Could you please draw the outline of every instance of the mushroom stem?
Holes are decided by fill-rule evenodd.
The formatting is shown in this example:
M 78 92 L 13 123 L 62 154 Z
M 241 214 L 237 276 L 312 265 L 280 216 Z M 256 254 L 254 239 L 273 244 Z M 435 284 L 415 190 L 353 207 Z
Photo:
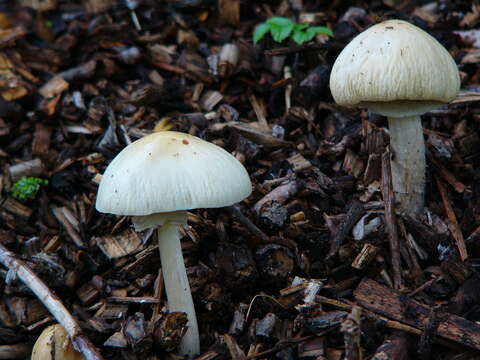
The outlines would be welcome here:
M 168 302 L 169 311 L 176 312 L 186 312 L 188 320 L 188 329 L 180 344 L 179 350 L 181 355 L 187 355 L 191 357 L 200 353 L 200 345 L 199 334 L 195 310 L 188 280 L 181 247 L 179 230 L 181 225 L 167 221 L 165 224 L 157 229 L 157 233 L 165 286 Z
M 426 162 L 425 155 L 425 145 L 420 115 L 399 118 L 388 117 L 389 128 L 390 132 L 390 145 L 392 150 L 393 156 L 391 163 L 393 189 L 395 193 L 396 200 L 400 203 L 399 211 L 410 214 L 419 214 L 423 213 L 424 207 Z

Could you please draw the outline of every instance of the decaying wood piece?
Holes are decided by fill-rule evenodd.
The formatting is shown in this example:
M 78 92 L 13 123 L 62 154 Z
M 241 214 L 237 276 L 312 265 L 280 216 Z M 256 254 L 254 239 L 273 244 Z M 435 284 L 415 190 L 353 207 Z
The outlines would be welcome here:
M 206 111 L 210 111 L 223 99 L 223 95 L 218 91 L 209 90 L 204 93 L 199 102 L 200 106 Z
M 271 207 L 273 203 L 279 204 L 283 204 L 298 192 L 302 186 L 301 181 L 293 180 L 288 182 L 277 187 L 266 195 L 261 199 L 254 205 L 253 210 L 258 214 L 262 213 L 267 208 Z
M 158 274 L 154 282 L 154 292 L 153 297 L 159 301 L 155 304 L 153 308 L 151 320 L 154 321 L 159 317 L 161 309 L 161 301 L 163 293 L 164 288 L 162 287 L 164 286 L 163 279 L 163 274 L 162 269 L 159 269 Z
M 113 0 L 85 0 L 83 3 L 85 8 L 87 12 L 92 13 L 99 13 L 107 10 L 111 8 L 115 3 Z
M 460 255 L 461 260 L 464 261 L 468 258 L 468 254 L 464 239 L 454 211 L 452 206 L 448 197 L 447 190 L 444 183 L 436 176 L 436 181 L 439 192 L 446 212 L 448 217 L 448 227 L 452 235 L 456 242 L 457 247 Z
M 5 199 L 0 198 L 0 206 L 5 210 L 13 214 L 18 217 L 22 218 L 26 220 L 31 216 L 33 211 L 28 207 L 16 200 L 10 197 L 8 197 Z
M 86 305 L 90 305 L 97 301 L 101 294 L 101 292 L 95 284 L 96 283 L 93 278 L 91 281 L 87 282 L 83 285 L 76 291 L 77 295 L 82 303 Z
M 249 96 L 249 100 L 253 108 L 257 118 L 259 125 L 260 129 L 264 131 L 268 131 L 271 129 L 270 128 L 267 121 L 266 114 L 266 107 L 264 103 L 259 101 L 254 95 Z
M 344 334 L 345 352 L 345 360 L 361 360 L 362 358 L 360 340 L 361 330 L 360 326 L 361 316 L 361 308 L 357 306 L 353 306 L 351 313 L 347 317 L 342 323 L 340 330 Z
M 390 152 L 386 151 L 382 156 L 382 194 L 385 206 L 385 214 L 386 230 L 388 234 L 390 244 L 394 289 L 402 289 L 401 265 L 400 256 L 399 239 L 397 230 L 395 208 L 395 197 L 393 189 L 391 168 L 390 167 Z
M 279 319 L 278 318 L 274 313 L 267 313 L 264 318 L 258 320 L 255 325 L 255 336 L 260 339 L 269 339 L 273 333 L 274 329 L 277 324 Z
M 421 330 L 425 330 L 429 320 L 430 308 L 414 300 L 407 298 L 398 292 L 394 290 L 387 288 L 370 279 L 364 279 L 358 286 L 354 292 L 355 299 L 359 305 L 373 312 L 398 321 Z M 438 315 L 440 319 L 437 328 L 437 333 L 440 337 L 480 350 L 480 325 L 453 314 L 443 313 L 438 312 Z
M 377 349 L 371 360 L 408 360 L 411 358 L 409 352 L 409 348 L 411 344 L 410 338 L 409 338 L 407 333 L 400 331 L 394 331 L 392 335 Z
M 45 173 L 45 169 L 43 163 L 39 158 L 34 159 L 18 163 L 9 167 L 9 171 L 12 181 L 14 182 L 18 180 L 23 176 L 40 176 Z
M 382 321 L 387 328 L 404 331 L 410 333 L 417 335 L 421 335 L 422 331 L 413 326 L 408 325 L 401 322 L 389 319 L 386 317 L 375 313 L 364 308 L 362 310 L 362 314 L 370 319 L 377 321 Z M 317 301 L 323 304 L 327 304 L 343 310 L 351 311 L 355 304 L 348 303 L 342 301 L 321 296 L 317 296 Z
M 101 360 L 103 357 L 96 348 L 83 333 L 75 318 L 70 313 L 59 299 L 32 270 L 21 261 L 17 259 L 13 253 L 0 244 L 0 262 L 19 278 L 42 302 L 45 306 L 55 318 L 64 328 L 70 337 L 75 349 L 83 354 L 86 360 Z
M 71 211 L 67 207 L 63 206 L 64 207 L 56 207 L 52 209 L 52 211 L 55 217 L 60 223 L 67 232 L 75 244 L 79 247 L 83 248 L 86 246 L 80 236 L 79 221 Z
M 311 162 L 306 159 L 300 154 L 295 154 L 286 159 L 292 166 L 294 172 L 300 172 L 311 168 L 312 166 Z
M 218 0 L 218 7 L 219 17 L 221 21 L 229 24 L 234 26 L 238 26 L 240 19 L 240 6 L 241 0 Z
M 41 95 L 45 98 L 50 99 L 48 98 L 53 98 L 67 90 L 69 86 L 69 83 L 59 76 L 55 76 L 52 78 L 43 85 L 39 90 L 40 95 Z
M 230 77 L 235 71 L 239 61 L 239 47 L 235 44 L 225 44 L 222 48 L 219 55 L 218 72 L 219 78 L 224 79 Z
M 219 125 L 211 129 L 216 130 L 221 130 L 226 127 L 231 128 L 238 133 L 248 139 L 260 145 L 263 145 L 267 147 L 286 146 L 290 146 L 293 144 L 287 141 L 276 138 L 272 136 L 270 130 L 264 130 L 246 123 L 231 121 L 232 122 L 216 124 Z
M 142 250 L 142 243 L 140 238 L 136 232 L 130 229 L 129 229 L 119 234 L 114 236 L 108 235 L 101 237 L 95 237 L 92 239 L 102 251 L 109 259 L 114 259 L 129 255 Z
M 428 318 L 423 332 L 420 338 L 417 350 L 417 355 L 420 360 L 429 360 L 431 357 L 431 353 L 434 339 L 436 335 L 437 327 L 440 320 L 437 313 L 438 308 L 432 307 L 429 314 L 428 313 Z
M 11 359 L 23 359 L 29 356 L 31 352 L 32 348 L 32 346 L 28 344 L 16 344 L 14 345 L 0 345 L 0 359 L 10 360 Z
M 35 130 L 34 137 L 32 143 L 32 155 L 37 156 L 46 157 L 48 154 L 51 140 L 52 128 L 41 123 L 37 123 L 35 126 Z
M 372 245 L 373 244 L 366 243 L 360 252 L 352 263 L 351 266 L 356 269 L 361 270 L 365 268 L 372 261 L 379 250 L 376 246 Z
M 466 280 L 458 289 L 456 293 L 450 301 L 448 305 L 448 310 L 452 313 L 457 315 L 461 315 L 471 309 L 474 305 L 479 303 L 480 299 L 480 288 L 478 285 L 480 280 L 477 275 L 471 278 Z
M 234 313 L 232 321 L 230 325 L 229 332 L 230 335 L 237 335 L 241 333 L 244 329 L 246 325 L 246 316 L 248 309 L 248 305 L 243 303 L 240 303 Z
M 427 156 L 428 158 L 434 165 L 437 169 L 438 170 L 438 174 L 454 188 L 456 192 L 462 193 L 466 190 L 466 185 L 461 182 L 439 161 L 429 152 L 427 152 Z
M 222 334 L 222 339 L 226 345 L 229 351 L 232 360 L 247 360 L 247 358 L 245 354 L 236 341 L 232 336 L 228 334 L 224 334 L 223 336 Z
M 353 200 L 350 204 L 349 208 L 347 212 L 342 219 L 338 229 L 333 235 L 331 246 L 329 252 L 326 257 L 327 260 L 333 258 L 337 253 L 346 236 L 358 220 L 365 214 L 365 210 L 362 204 L 357 200 Z
M 262 231 L 248 218 L 244 215 L 243 214 L 237 204 L 232 206 L 227 208 L 235 218 L 239 221 L 249 230 L 252 235 L 256 236 L 262 240 L 264 242 L 269 242 L 269 237 Z

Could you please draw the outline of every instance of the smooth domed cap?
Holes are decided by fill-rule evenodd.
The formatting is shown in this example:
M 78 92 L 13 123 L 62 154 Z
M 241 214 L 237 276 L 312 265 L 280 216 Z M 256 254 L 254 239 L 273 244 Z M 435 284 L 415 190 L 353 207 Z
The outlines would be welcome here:
M 218 146 L 187 134 L 169 131 L 163 131 L 151 134 L 134 142 L 122 150 L 111 162 L 102 177 L 97 196 L 96 209 L 101 212 L 122 215 L 142 216 L 157 213 L 198 208 L 213 208 L 231 205 L 244 199 L 251 193 L 252 187 L 247 171 L 239 161 L 229 153 Z
M 32 350 L 31 360 L 51 360 L 55 359 L 60 360 L 80 360 L 84 359 L 81 353 L 74 350 L 73 345 L 64 328 L 59 324 L 54 324 L 44 329 L 36 341 Z
M 389 20 L 373 26 L 363 32 L 356 37 L 345 47 L 336 60 L 331 72 L 330 83 L 330 88 L 335 101 L 341 105 L 359 105 L 368 107 L 372 110 L 380 113 L 393 112 L 395 116 L 406 111 L 405 116 L 420 114 L 449 102 L 455 98 L 459 90 L 460 84 L 460 79 L 457 67 L 454 60 L 448 52 L 437 40 L 421 29 L 407 22 L 400 20 Z

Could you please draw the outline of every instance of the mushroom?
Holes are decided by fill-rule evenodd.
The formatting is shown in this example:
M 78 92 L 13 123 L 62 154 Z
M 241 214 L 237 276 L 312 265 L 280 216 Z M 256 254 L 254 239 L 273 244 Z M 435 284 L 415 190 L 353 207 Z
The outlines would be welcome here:
M 84 358 L 81 353 L 75 351 L 66 331 L 60 324 L 55 324 L 44 329 L 38 338 L 34 345 L 31 356 L 31 360 L 81 360 Z
M 388 117 L 390 136 L 390 145 L 393 153 L 392 168 L 393 187 L 396 198 L 400 203 L 400 210 L 406 213 L 419 214 L 423 212 L 425 187 L 425 147 L 420 115 L 443 105 L 454 99 L 459 91 L 460 83 L 459 73 L 454 60 L 444 47 L 435 39 L 423 30 L 405 21 L 399 20 L 390 20 L 375 25 L 355 37 L 342 51 L 333 65 L 330 80 L 330 88 L 335 101 L 341 105 L 355 105 L 367 107 L 371 111 Z
M 169 310 L 187 313 L 189 327 L 180 345 L 180 354 L 192 356 L 200 353 L 200 343 L 196 317 L 180 244 L 180 227 L 187 224 L 187 210 L 199 208 L 215 208 L 229 206 L 242 200 L 251 194 L 252 188 L 247 171 L 237 159 L 220 147 L 194 136 L 178 132 L 163 131 L 148 135 L 134 142 L 122 150 L 111 162 L 102 177 L 96 201 L 96 209 L 101 212 L 122 215 L 131 215 L 135 230 L 139 231 L 152 227 L 157 227 L 158 242 Z

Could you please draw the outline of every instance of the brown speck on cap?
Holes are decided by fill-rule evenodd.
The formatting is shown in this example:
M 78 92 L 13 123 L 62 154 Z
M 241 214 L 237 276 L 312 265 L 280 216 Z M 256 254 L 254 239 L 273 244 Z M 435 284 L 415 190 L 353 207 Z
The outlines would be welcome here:
M 387 26 L 386 29 L 392 30 L 395 28 L 392 26 Z
M 183 144 L 188 145 L 189 143 L 190 142 L 186 139 L 183 139 L 182 142 Z

